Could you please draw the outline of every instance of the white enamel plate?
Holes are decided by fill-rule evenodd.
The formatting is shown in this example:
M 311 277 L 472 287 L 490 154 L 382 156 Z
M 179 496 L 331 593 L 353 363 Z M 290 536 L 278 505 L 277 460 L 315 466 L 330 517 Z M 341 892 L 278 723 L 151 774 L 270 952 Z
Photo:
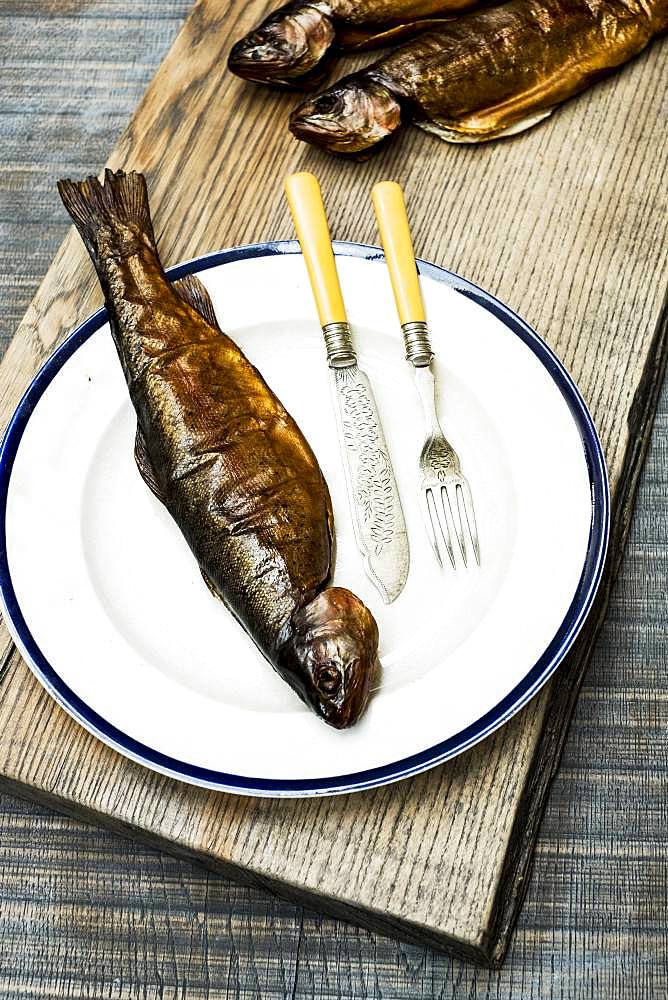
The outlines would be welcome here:
M 238 624 L 203 584 L 198 567 L 175 524 L 141 480 L 133 461 L 134 414 L 102 310 L 72 334 L 36 377 L 7 430 L 0 457 L 0 584 L 7 623 L 22 654 L 53 697 L 89 730 L 127 756 L 185 781 L 248 794 L 305 795 L 349 791 L 386 783 L 429 768 L 478 742 L 526 703 L 560 663 L 583 623 L 600 579 L 608 535 L 608 489 L 601 449 L 590 417 L 571 379 L 544 343 L 515 315 L 479 288 L 433 265 L 419 265 L 434 344 L 441 424 L 461 458 L 475 501 L 482 553 L 481 568 L 439 569 L 427 541 L 417 502 L 417 460 L 423 436 L 419 401 L 403 351 L 387 273 L 380 251 L 352 244 L 336 244 L 339 270 L 360 362 L 373 383 L 397 477 L 409 534 L 411 566 L 405 591 L 386 607 L 364 574 L 349 519 L 323 346 L 303 262 L 295 242 L 225 250 L 171 270 L 172 278 L 197 271 L 211 294 L 220 323 L 260 369 L 315 449 L 331 490 L 338 537 L 334 583 L 351 588 L 368 604 L 380 625 L 382 677 L 365 717 L 350 731 L 336 732 L 313 715 L 264 660 Z

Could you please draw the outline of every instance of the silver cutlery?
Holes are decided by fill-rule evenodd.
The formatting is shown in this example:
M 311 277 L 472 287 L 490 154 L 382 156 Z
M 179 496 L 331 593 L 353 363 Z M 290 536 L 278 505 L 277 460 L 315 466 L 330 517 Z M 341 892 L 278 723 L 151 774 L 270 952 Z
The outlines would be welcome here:
M 380 182 L 373 187 L 372 197 L 404 338 L 407 360 L 414 366 L 414 377 L 423 409 L 427 433 L 419 458 L 419 503 L 429 539 L 440 566 L 445 562 L 445 553 L 456 570 L 455 544 L 459 550 L 464 566 L 468 563 L 468 549 L 472 550 L 476 562 L 480 565 L 480 548 L 470 484 L 462 473 L 459 457 L 444 435 L 439 422 L 436 407 L 434 375 L 431 366 L 433 355 L 402 188 L 396 182 Z
M 409 549 L 404 517 L 392 465 L 370 383 L 365 373 L 359 369 L 345 310 L 320 188 L 317 180 L 311 173 L 301 172 L 287 178 L 286 193 L 305 261 L 325 340 L 337 426 L 350 508 L 357 545 L 363 557 L 365 570 L 387 604 L 391 603 L 401 592 L 406 582 L 409 566 Z

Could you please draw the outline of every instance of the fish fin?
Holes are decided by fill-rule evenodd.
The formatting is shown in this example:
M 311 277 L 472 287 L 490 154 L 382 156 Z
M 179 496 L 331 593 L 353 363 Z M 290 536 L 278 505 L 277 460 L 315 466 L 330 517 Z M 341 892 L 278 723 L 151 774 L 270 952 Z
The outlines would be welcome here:
M 182 300 L 194 308 L 210 326 L 219 331 L 220 329 L 215 313 L 213 304 L 208 292 L 200 279 L 193 274 L 177 280 L 173 283 L 174 289 Z
M 135 461 L 141 476 L 145 483 L 160 502 L 165 503 L 165 498 L 162 490 L 159 484 L 153 465 L 149 456 L 145 439 L 141 430 L 138 426 L 136 431 L 134 453 Z
M 372 27 L 362 28 L 354 26 L 350 27 L 342 27 L 337 34 L 337 44 L 345 51 L 361 51 L 388 46 L 397 42 L 413 38 L 421 33 L 439 27 L 454 18 L 452 17 L 434 17 L 398 24 L 388 27 Z
M 335 568 L 337 550 L 336 545 L 336 534 L 335 530 L 333 509 L 330 492 L 327 484 L 323 476 L 322 480 L 325 492 L 327 520 L 327 526 L 330 543 L 330 559 L 327 573 L 321 585 L 325 586 L 331 579 Z
M 224 599 L 218 592 L 210 576 L 208 577 L 200 565 L 200 573 L 202 574 L 202 578 L 214 597 L 223 602 L 226 608 L 228 603 Z
M 515 135 L 534 126 L 552 114 L 555 108 L 551 108 L 537 112 L 500 129 L 493 127 L 494 117 L 490 117 L 491 127 L 486 125 L 484 114 L 476 114 L 475 130 L 466 131 L 467 120 L 460 120 L 455 128 L 451 127 L 454 123 L 442 123 L 435 120 L 429 121 L 414 120 L 414 124 L 423 130 L 437 136 L 444 141 L 455 144 L 475 144 Z M 491 115 L 498 116 L 500 104 L 492 110 Z
M 116 172 L 106 168 L 104 182 L 93 176 L 79 182 L 68 179 L 58 181 L 58 190 L 64 205 L 71 217 L 93 259 L 97 260 L 100 232 L 110 232 L 125 244 L 132 241 L 136 245 L 138 236 L 148 241 L 150 246 L 155 247 L 155 238 L 151 221 L 146 183 L 143 175 L 133 171 L 127 174 L 120 170 Z

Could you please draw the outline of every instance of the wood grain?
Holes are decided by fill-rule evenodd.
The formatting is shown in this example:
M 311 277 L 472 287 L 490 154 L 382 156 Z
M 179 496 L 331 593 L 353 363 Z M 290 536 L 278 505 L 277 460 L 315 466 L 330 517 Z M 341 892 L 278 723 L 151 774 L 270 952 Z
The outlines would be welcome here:
M 336 236 L 373 240 L 373 227 L 366 194 L 372 180 L 384 175 L 400 178 L 418 211 L 421 253 L 484 283 L 532 321 L 572 368 L 602 428 L 619 511 L 616 543 L 619 548 L 664 357 L 660 314 L 665 282 L 665 254 L 659 229 L 665 168 L 660 101 L 667 80 L 655 49 L 624 72 L 563 110 L 552 123 L 519 140 L 471 151 L 449 149 L 415 133 L 407 133 L 377 160 L 361 165 L 329 161 L 274 132 L 291 101 L 244 87 L 220 72 L 231 24 L 258 16 L 259 4 L 231 4 L 223 18 L 213 4 L 201 3 L 156 79 L 112 161 L 148 170 L 168 261 L 244 240 L 290 234 L 278 184 L 284 172 L 302 164 L 318 170 L 327 194 Z M 310 804 L 254 803 L 196 792 L 140 771 L 99 746 L 48 701 L 16 658 L 11 659 L 2 683 L 0 770 L 11 785 L 50 798 L 63 807 L 104 815 L 124 829 L 137 829 L 217 866 L 242 865 L 254 879 L 395 932 L 498 961 L 519 900 L 545 788 L 559 750 L 583 658 L 579 657 L 516 721 L 477 750 L 426 777 L 366 796 Z M 8 411 L 40 358 L 94 302 L 94 284 L 77 244 L 68 237 L 25 320 L 0 374 Z M 390 848 L 379 858 L 370 847 L 384 840 Z M 224 125 L 212 109 L 228 108 Z M 313 830 L 322 832 L 314 851 Z M 626 419 L 635 397 L 632 425 Z

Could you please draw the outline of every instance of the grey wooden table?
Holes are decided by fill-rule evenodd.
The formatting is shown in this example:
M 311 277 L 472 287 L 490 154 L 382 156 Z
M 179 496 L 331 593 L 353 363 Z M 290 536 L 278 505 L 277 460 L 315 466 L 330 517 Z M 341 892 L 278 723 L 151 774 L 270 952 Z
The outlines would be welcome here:
M 575 1000 L 593 998 L 647 1000 L 668 996 L 668 683 L 665 666 L 668 582 L 668 392 L 663 392 L 627 552 L 595 659 L 585 683 L 541 831 L 530 887 L 509 957 L 501 973 L 485 971 L 324 918 L 87 825 L 6 796 L 0 796 L 0 1000 L 32 997 L 189 998 L 256 997 L 495 998 L 499 1000 Z M 183 0 L 1 0 L 0 23 L 0 341 L 7 344 L 68 225 L 55 193 L 54 178 L 99 170 L 191 4 Z

